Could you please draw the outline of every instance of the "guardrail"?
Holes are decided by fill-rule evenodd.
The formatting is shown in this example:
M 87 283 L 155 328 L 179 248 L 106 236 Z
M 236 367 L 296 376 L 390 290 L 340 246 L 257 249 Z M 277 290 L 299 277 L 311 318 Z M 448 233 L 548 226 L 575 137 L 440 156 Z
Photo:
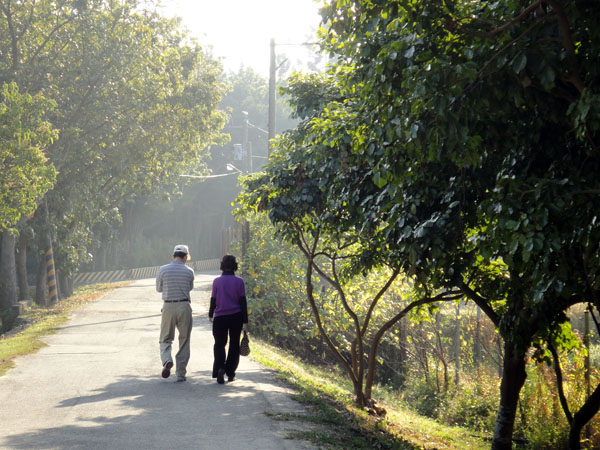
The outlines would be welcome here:
M 160 266 L 149 267 L 97 272 L 81 272 L 75 275 L 73 281 L 74 286 L 98 283 L 112 282 L 150 278 L 155 278 Z M 219 270 L 220 266 L 220 259 L 209 259 L 211 260 L 189 261 L 187 265 L 197 271 Z

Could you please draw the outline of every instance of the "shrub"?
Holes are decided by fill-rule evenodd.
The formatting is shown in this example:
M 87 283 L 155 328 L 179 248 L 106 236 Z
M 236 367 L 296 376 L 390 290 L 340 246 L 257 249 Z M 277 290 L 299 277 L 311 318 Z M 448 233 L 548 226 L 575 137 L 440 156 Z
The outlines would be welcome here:
M 449 425 L 455 425 L 467 427 L 473 430 L 491 433 L 494 427 L 498 403 L 499 380 L 496 375 L 480 371 L 476 380 L 469 380 L 462 383 L 458 388 L 454 387 L 453 391 L 448 396 L 446 406 L 441 412 L 439 419 L 443 422 Z

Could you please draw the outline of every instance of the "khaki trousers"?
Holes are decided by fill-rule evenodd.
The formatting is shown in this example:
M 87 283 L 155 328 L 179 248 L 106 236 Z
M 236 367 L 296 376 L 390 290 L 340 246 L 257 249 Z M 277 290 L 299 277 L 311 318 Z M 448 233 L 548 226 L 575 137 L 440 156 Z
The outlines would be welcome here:
M 160 344 L 160 355 L 163 366 L 168 361 L 172 361 L 171 353 L 171 349 L 175 334 L 175 328 L 178 332 L 179 350 L 175 356 L 176 360 L 176 375 L 185 377 L 187 365 L 190 357 L 190 337 L 192 329 L 192 311 L 190 302 L 183 302 L 169 303 L 163 302 L 161 325 L 159 344 Z

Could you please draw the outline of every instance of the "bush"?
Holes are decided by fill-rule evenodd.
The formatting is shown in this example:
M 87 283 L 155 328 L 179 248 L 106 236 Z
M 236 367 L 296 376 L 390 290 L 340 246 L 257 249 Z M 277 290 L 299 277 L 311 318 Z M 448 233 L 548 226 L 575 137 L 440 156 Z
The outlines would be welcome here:
M 440 412 L 446 407 L 447 397 L 445 393 L 441 392 L 437 386 L 433 382 L 417 377 L 409 377 L 401 393 L 401 397 L 410 408 L 425 416 L 436 419 L 440 416 Z
M 435 382 L 424 380 L 418 377 L 409 377 L 402 392 L 401 396 L 408 405 L 420 414 L 433 418 L 447 425 L 467 427 L 475 431 L 491 433 L 493 430 L 498 403 L 499 380 L 496 375 L 480 372 L 476 380 L 469 380 L 462 383 L 458 388 L 454 387 L 446 392 L 441 391 Z
M 441 412 L 439 419 L 449 425 L 455 425 L 467 427 L 476 431 L 491 433 L 494 427 L 498 405 L 499 380 L 497 375 L 480 373 L 476 381 L 464 382 L 461 386 L 448 396 L 448 400 L 445 407 Z

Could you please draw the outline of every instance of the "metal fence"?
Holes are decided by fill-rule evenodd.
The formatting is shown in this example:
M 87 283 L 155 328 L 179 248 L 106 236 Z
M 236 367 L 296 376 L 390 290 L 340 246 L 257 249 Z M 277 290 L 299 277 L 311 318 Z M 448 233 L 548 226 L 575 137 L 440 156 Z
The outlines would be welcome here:
M 73 282 L 74 286 L 98 283 L 112 282 L 150 278 L 155 278 L 160 266 L 149 267 L 97 272 L 82 272 L 75 275 Z M 196 271 L 208 271 L 219 270 L 220 264 L 220 259 L 211 259 L 209 260 L 191 261 L 186 264 Z

